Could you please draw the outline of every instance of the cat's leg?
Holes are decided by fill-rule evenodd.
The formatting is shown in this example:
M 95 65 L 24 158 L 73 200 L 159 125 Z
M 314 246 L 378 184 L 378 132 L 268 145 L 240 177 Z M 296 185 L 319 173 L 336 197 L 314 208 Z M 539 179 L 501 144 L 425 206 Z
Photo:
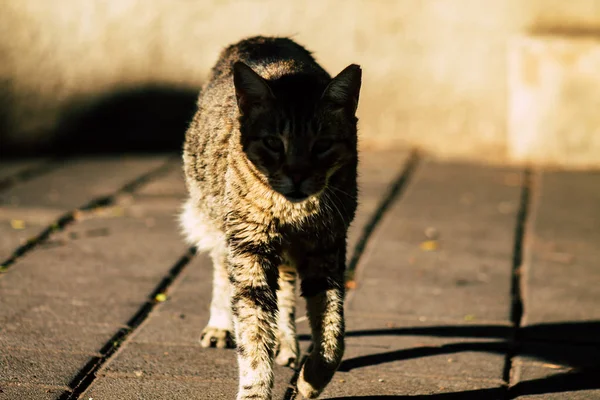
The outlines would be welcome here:
M 230 259 L 229 273 L 232 284 L 232 307 L 235 329 L 239 371 L 239 383 L 238 400 L 246 399 L 267 400 L 271 399 L 271 392 L 273 384 L 273 362 L 276 345 L 277 317 L 277 300 L 278 262 L 270 261 L 266 253 L 270 253 L 265 247 L 251 243 L 238 244 L 232 248 Z
M 226 253 L 223 246 L 215 249 L 211 252 L 211 257 L 213 261 L 213 280 L 212 297 L 210 309 L 210 318 L 208 323 L 202 333 L 200 341 L 203 347 L 231 348 L 235 347 L 233 337 L 233 325 L 231 309 L 231 287 L 226 266 Z
M 197 207 L 192 199 L 187 200 L 180 215 L 180 223 L 183 231 L 189 243 L 195 245 L 199 251 L 209 251 L 213 262 L 213 280 L 212 297 L 210 309 L 210 319 L 201 336 L 200 342 L 203 347 L 215 347 L 219 348 L 234 347 L 233 338 L 233 327 L 231 311 L 231 290 L 226 267 L 227 247 L 224 233 Z
M 278 352 L 274 361 L 280 365 L 295 367 L 299 356 L 299 348 L 296 335 L 295 314 L 295 300 L 296 272 L 294 268 L 286 265 L 279 266 L 279 289 L 277 292 L 277 296 L 279 312 L 278 317 L 278 331 L 277 335 L 278 343 Z
M 344 301 L 344 265 L 339 263 L 341 257 L 333 257 L 339 261 L 336 266 L 322 260 L 314 262 L 309 273 L 305 275 L 301 273 L 302 280 L 301 284 L 302 294 L 306 299 L 308 315 L 312 333 L 312 350 L 303 367 L 298 379 L 297 386 L 300 393 L 307 398 L 316 398 L 330 381 L 342 360 L 344 349 L 344 339 L 345 329 L 343 305 Z

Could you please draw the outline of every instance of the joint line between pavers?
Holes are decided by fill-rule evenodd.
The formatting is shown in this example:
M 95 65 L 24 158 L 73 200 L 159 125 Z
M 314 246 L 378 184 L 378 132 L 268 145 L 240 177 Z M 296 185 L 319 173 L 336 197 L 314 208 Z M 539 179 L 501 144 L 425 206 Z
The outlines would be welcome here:
M 62 158 L 56 158 L 49 160 L 40 162 L 40 163 L 24 169 L 0 180 L 0 191 L 2 191 L 12 187 L 18 184 L 26 182 L 34 178 L 39 177 L 60 168 L 64 167 L 66 159 Z
M 521 187 L 520 203 L 516 223 L 513 250 L 513 254 L 511 280 L 511 305 L 510 316 L 512 327 L 511 333 L 509 337 L 509 348 L 506 354 L 502 377 L 507 389 L 505 396 L 506 399 L 511 399 L 510 387 L 511 375 L 513 364 L 513 358 L 517 355 L 519 346 L 519 337 L 520 329 L 524 313 L 523 280 L 523 274 L 528 253 L 526 238 L 528 233 L 531 229 L 531 221 L 534 214 L 532 211 L 532 199 L 537 185 L 534 184 L 534 173 L 529 166 L 523 172 L 523 181 Z
M 346 281 L 354 279 L 356 269 L 368 243 L 375 229 L 393 203 L 400 197 L 414 173 L 420 159 L 419 153 L 414 149 L 410 154 L 408 159 L 405 163 L 403 168 L 388 189 L 386 194 L 378 205 L 375 211 L 368 222 L 363 229 L 360 237 L 353 251 L 352 256 L 348 264 L 346 276 Z
M 10 257 L 0 264 L 0 277 L 5 272 L 19 259 L 45 241 L 50 237 L 52 233 L 58 232 L 63 230 L 74 221 L 77 212 L 86 211 L 92 211 L 98 208 L 108 206 L 113 204 L 119 195 L 133 193 L 141 187 L 156 178 L 167 173 L 176 166 L 169 158 L 165 163 L 158 167 L 153 169 L 146 173 L 129 182 L 113 193 L 114 194 L 99 197 L 76 209 L 66 213 L 36 236 L 17 248 Z
M 96 374 L 115 354 L 147 318 L 154 309 L 161 301 L 157 297 L 158 294 L 165 294 L 175 280 L 183 271 L 195 255 L 195 249 L 191 248 L 180 258 L 151 293 L 147 301 L 143 304 L 135 315 L 129 320 L 127 328 L 122 328 L 104 345 L 100 351 L 102 357 L 90 360 L 79 372 L 69 385 L 73 392 L 65 392 L 58 400 L 75 400 L 82 394 L 92 385 L 96 378 Z

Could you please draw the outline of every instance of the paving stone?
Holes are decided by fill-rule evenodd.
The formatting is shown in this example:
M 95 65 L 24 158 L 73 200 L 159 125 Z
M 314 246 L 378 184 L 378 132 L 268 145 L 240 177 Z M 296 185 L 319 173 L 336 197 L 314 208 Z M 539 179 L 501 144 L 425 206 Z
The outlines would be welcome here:
M 181 385 L 184 386 L 183 381 L 191 380 L 215 381 L 215 386 L 210 388 L 212 393 L 220 393 L 221 387 L 220 381 L 225 381 L 224 385 L 233 386 L 237 391 L 238 373 L 235 349 L 205 349 L 198 344 L 194 346 L 184 345 L 168 345 L 157 343 L 141 343 L 131 342 L 119 352 L 104 366 L 98 375 L 109 378 L 141 378 L 150 380 L 177 379 L 182 381 Z M 274 393 L 279 394 L 273 398 L 282 397 L 293 373 L 292 369 L 275 366 L 275 382 Z
M 0 383 L 0 400 L 54 400 L 67 391 L 68 387 L 28 384 L 14 384 Z
M 113 304 L 121 302 L 128 303 L 136 300 L 145 301 L 160 281 L 159 277 L 128 276 L 107 272 L 100 274 L 93 274 L 91 269 L 76 272 L 69 276 L 68 273 L 53 274 L 51 270 L 54 266 L 60 272 L 63 261 L 53 258 L 48 258 L 46 265 L 34 264 L 25 261 L 10 270 L 6 277 L 0 280 L 0 290 L 8 294 L 43 294 L 50 296 L 68 297 L 70 295 L 77 299 L 87 300 L 96 299 L 96 301 L 111 300 Z M 20 280 L 29 286 L 23 287 L 15 286 Z M 165 265 L 164 272 L 168 273 L 169 265 Z M 98 268 L 102 267 L 101 263 Z
M 6 237 L 0 240 L 0 263 L 8 258 L 18 246 L 38 234 L 64 214 L 87 204 L 92 200 L 101 196 L 111 195 L 127 183 L 159 166 L 164 163 L 166 157 L 131 158 L 124 157 L 119 159 L 112 158 L 77 160 L 68 161 L 66 165 L 0 192 L 0 237 Z M 21 221 L 25 228 L 14 232 L 11 223 L 12 219 Z
M 81 368 L 95 356 L 92 355 L 52 351 L 45 351 L 18 349 L 13 348 L 9 349 L 2 348 L 0 351 L 0 383 L 31 383 L 61 386 L 62 385 L 68 385 L 71 381 L 78 373 Z
M 510 332 L 510 324 L 483 324 L 472 321 L 462 323 L 429 319 L 409 318 L 399 318 L 393 315 L 375 317 L 351 312 L 347 314 L 346 350 L 343 363 L 324 393 L 324 398 L 339 398 L 377 398 L 376 396 L 394 395 L 399 396 L 441 394 L 448 393 L 448 398 L 473 399 L 486 398 L 503 398 L 502 381 L 505 347 L 504 341 Z M 308 335 L 300 335 L 301 340 L 307 339 Z
M 19 223 L 24 220 L 19 219 L 16 221 L 9 219 L 5 219 L 2 215 L 4 210 L 0 208 L 0 263 L 4 262 L 21 246 L 27 243 L 27 241 L 32 240 L 51 223 L 46 224 L 34 222 L 35 223 L 28 223 L 25 228 L 16 230 L 12 226 L 13 223 Z
M 582 370 L 587 369 L 600 368 L 600 348 L 596 345 L 585 345 L 570 343 L 538 342 L 527 342 L 520 346 L 517 359 L 517 363 L 533 363 L 542 364 L 543 367 Z
M 84 205 L 97 197 L 109 195 L 118 190 L 125 184 L 162 165 L 166 161 L 166 156 L 138 157 L 115 157 L 76 159 L 65 161 L 65 166 L 18 185 L 0 193 L 0 204 L 24 207 L 47 207 L 64 211 L 69 211 Z
M 519 201 L 521 174 L 515 170 L 462 164 L 441 164 L 426 161 L 418 170 L 402 198 L 393 205 L 372 237 L 359 267 L 358 288 L 349 298 L 349 311 L 403 314 L 455 320 L 473 319 L 509 321 L 513 238 Z
M 138 218 L 143 218 L 149 226 L 153 226 L 153 217 L 157 215 L 165 215 L 170 217 L 174 221 L 178 221 L 180 211 L 184 200 L 176 197 L 142 196 L 143 197 L 134 196 L 130 197 L 135 201 L 133 204 L 128 204 L 126 210 L 126 214 Z M 178 237 L 181 237 L 183 242 L 183 236 L 178 229 Z
M 600 231 L 598 223 L 600 217 L 600 172 L 547 172 L 542 175 L 539 187 L 539 195 L 533 219 L 533 226 L 529 236 L 527 251 L 530 255 L 524 276 L 524 336 L 534 338 L 600 343 L 600 306 L 598 308 L 600 273 L 596 263 L 600 257 Z
M 25 171 L 36 167 L 41 165 L 45 161 L 42 159 L 19 160 L 9 161 L 0 161 L 0 182 L 4 181 L 5 179 L 9 179 Z
M 193 377 L 205 379 L 237 379 L 236 359 L 235 350 L 227 350 L 205 349 L 198 344 L 194 346 L 180 345 L 176 346 L 153 343 L 129 343 L 107 363 L 100 374 L 104 375 L 109 374 L 130 377 L 136 377 L 141 374 L 147 378 L 174 377 Z
M 334 400 L 353 400 L 388 399 L 405 400 L 414 399 L 448 399 L 477 400 L 481 399 L 490 400 L 501 400 L 505 398 L 505 389 L 496 383 L 488 381 L 462 379 L 453 379 L 442 377 L 428 377 L 384 374 L 373 371 L 365 371 L 357 374 L 337 374 L 319 398 Z
M 231 380 L 219 380 L 209 381 L 182 379 L 173 380 L 165 379 L 154 379 L 150 380 L 135 378 L 111 377 L 104 376 L 97 379 L 91 387 L 82 395 L 83 399 L 121 400 L 142 399 L 146 400 L 183 399 L 212 400 L 235 399 L 237 391 L 237 381 Z
M 598 390 L 581 390 L 577 389 L 572 391 L 564 392 L 559 391 L 555 393 L 545 393 L 546 391 L 542 389 L 543 394 L 537 395 L 531 395 L 519 396 L 518 399 L 523 400 L 523 399 L 534 400 L 562 400 L 566 399 L 571 400 L 596 400 L 600 399 L 600 394 Z M 569 380 L 574 379 L 570 377 L 564 377 Z
M 0 206 L 0 263 L 3 262 L 11 256 L 16 249 L 30 241 L 35 240 L 36 236 L 56 221 L 57 216 L 61 215 L 61 211 L 56 209 L 46 208 L 24 208 L 13 206 Z
M 412 375 L 458 377 L 463 377 L 501 381 L 506 346 L 504 342 L 508 333 L 507 325 L 482 325 L 474 323 L 459 324 L 430 320 L 423 322 L 416 320 L 367 318 L 348 316 L 347 323 L 346 353 L 340 371 L 361 371 L 376 365 L 378 371 Z M 486 331 L 490 337 L 485 336 Z
M 372 313 L 366 313 L 346 312 L 346 336 L 348 340 L 355 340 L 360 339 L 361 343 L 376 346 L 380 344 L 379 336 L 391 336 L 395 337 L 406 336 L 418 336 L 443 338 L 486 339 L 494 340 L 496 339 L 507 340 L 512 332 L 512 324 L 508 322 L 496 322 L 471 320 L 467 321 L 446 320 L 431 318 L 398 316 L 393 314 L 385 315 L 379 315 Z
M 124 204 L 77 215 L 77 220 L 63 231 L 54 233 L 48 240 L 20 259 L 0 278 L 0 297 L 11 305 L 8 310 L 0 309 L 0 319 L 3 323 L 0 333 L 0 357 L 7 358 L 1 365 L 8 365 L 12 375 L 2 372 L 2 377 L 12 381 L 67 385 L 90 360 L 89 354 L 94 354 L 138 311 L 158 284 L 185 252 L 187 248 L 180 235 L 174 215 L 179 205 L 172 202 L 161 208 L 151 207 L 149 212 L 140 214 L 124 198 Z M 53 351 L 31 353 L 31 349 L 53 349 Z M 49 354 L 56 355 L 56 363 L 47 360 Z M 71 353 L 54 350 L 69 350 Z M 101 325 L 107 321 L 112 325 Z
M 476 380 L 490 380 L 499 385 L 502 384 L 502 372 L 506 345 L 502 342 L 497 340 L 463 339 L 448 339 L 442 340 L 435 338 L 409 336 L 393 339 L 386 343 L 381 337 L 381 344 L 377 346 L 370 346 L 354 341 L 348 341 L 344 360 L 339 370 L 340 374 L 348 373 L 360 375 L 368 371 L 381 376 L 398 376 L 403 375 L 412 376 L 460 378 L 465 377 Z
M 520 337 L 525 340 L 550 340 L 564 343 L 598 345 L 598 336 L 600 333 L 600 321 L 596 320 L 584 321 L 574 321 L 554 322 L 535 324 L 528 324 L 519 330 Z
M 140 301 L 124 302 L 115 303 L 110 301 L 100 302 L 95 299 L 77 299 L 67 296 L 61 297 L 30 294 L 14 294 L 0 293 L 0 315 L 0 324 L 22 321 L 39 321 L 88 325 L 107 324 L 124 326 L 140 307 Z
M 159 312 L 153 313 L 135 335 L 132 340 L 139 343 L 157 343 L 194 346 L 198 344 L 201 333 L 208 321 L 208 312 L 203 316 L 198 316 L 190 313 L 186 314 L 181 312 Z
M 405 151 L 362 151 L 360 154 L 358 174 L 359 198 L 359 204 L 357 209 L 356 216 L 352 224 L 348 236 L 347 249 L 347 258 L 350 259 L 353 255 L 354 250 L 359 241 L 364 229 L 369 222 L 391 187 L 402 173 L 409 156 L 409 152 Z
M 184 178 L 182 162 L 178 160 L 171 162 L 174 168 L 166 174 L 156 179 L 145 185 L 135 194 L 136 198 L 149 196 L 164 197 L 172 197 L 184 200 L 187 196 L 187 191 Z
M 177 230 L 176 222 L 170 216 L 154 217 L 153 226 L 149 227 L 143 219 L 129 217 L 86 220 L 72 226 L 65 231 L 51 237 L 48 243 L 19 260 L 8 271 L 0 281 L 0 291 L 9 293 L 19 289 L 22 293 L 46 294 L 59 296 L 67 294 L 76 298 L 95 298 L 128 302 L 146 297 L 187 249 Z M 137 236 L 144 240 L 134 240 Z
M 522 349 L 519 356 L 513 360 L 513 369 L 511 373 L 511 391 L 515 393 L 518 399 L 600 399 L 600 383 L 598 379 L 600 372 L 600 349 L 596 346 L 587 346 L 553 343 L 527 343 Z
M 600 399 L 600 389 L 597 380 L 598 372 L 592 374 L 570 373 L 571 372 L 562 373 L 546 369 L 535 369 L 535 371 L 527 370 L 526 373 L 536 376 L 544 375 L 542 377 L 529 381 L 518 387 L 517 393 L 525 393 L 515 398 L 522 400 L 524 399 L 531 400 L 596 400 Z
M 204 289 L 200 286 L 197 291 L 170 290 L 168 300 L 159 306 L 160 311 L 165 312 L 172 313 L 176 315 L 183 315 L 183 319 L 189 317 L 203 319 L 208 321 L 211 296 L 212 295 L 210 287 Z M 206 279 L 210 282 L 210 278 Z
M 378 244 L 378 253 L 369 257 L 370 268 L 379 269 L 378 273 L 368 272 L 360 278 L 356 292 L 349 302 L 349 309 L 382 313 L 393 313 L 401 315 L 414 315 L 428 317 L 450 318 L 456 320 L 487 320 L 504 321 L 508 320 L 507 303 L 503 301 L 496 303 L 486 299 L 491 296 L 500 299 L 507 297 L 507 285 L 502 281 L 509 278 L 504 270 L 508 268 L 506 260 L 500 260 L 493 257 L 486 259 L 465 253 L 457 254 L 444 250 L 411 256 L 419 252 L 418 247 L 405 245 L 382 240 Z M 405 254 L 391 258 L 390 254 Z
M 0 347 L 7 348 L 17 348 L 88 353 L 98 353 L 107 341 L 119 330 L 119 326 L 105 325 L 98 325 L 88 326 L 79 324 L 57 323 L 42 321 L 20 320 L 22 321 L 5 323 L 0 328 Z
M 174 283 L 169 290 L 167 300 L 156 307 L 157 312 L 170 313 L 186 317 L 199 318 L 203 318 L 208 322 L 209 314 L 209 308 L 212 295 L 212 262 L 206 253 L 198 253 L 190 262 L 188 266 Z

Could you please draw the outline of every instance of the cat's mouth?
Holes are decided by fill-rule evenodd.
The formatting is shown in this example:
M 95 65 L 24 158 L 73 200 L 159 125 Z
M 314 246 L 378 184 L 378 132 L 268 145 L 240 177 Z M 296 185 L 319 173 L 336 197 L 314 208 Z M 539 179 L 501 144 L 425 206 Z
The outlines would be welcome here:
M 308 195 L 298 190 L 295 190 L 284 195 L 288 201 L 295 203 L 303 201 L 309 197 Z

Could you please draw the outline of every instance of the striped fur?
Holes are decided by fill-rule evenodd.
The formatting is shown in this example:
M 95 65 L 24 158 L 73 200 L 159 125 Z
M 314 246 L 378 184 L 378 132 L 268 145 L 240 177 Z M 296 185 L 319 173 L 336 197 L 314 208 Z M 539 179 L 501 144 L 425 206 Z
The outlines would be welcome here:
M 359 95 L 361 72 L 359 66 L 351 65 L 333 79 L 316 63 L 309 52 L 289 39 L 256 37 L 239 42 L 224 50 L 198 100 L 198 110 L 187 132 L 183 155 L 185 175 L 189 196 L 181 216 L 181 223 L 187 239 L 201 250 L 210 251 L 215 267 L 210 319 L 200 341 L 203 347 L 231 347 L 233 335 L 237 346 L 240 381 L 238 399 L 270 399 L 273 382 L 273 361 L 294 367 L 298 359 L 298 346 L 294 322 L 296 275 L 300 278 L 313 334 L 314 349 L 301 373 L 297 387 L 305 397 L 314 398 L 325 388 L 340 363 L 344 347 L 344 325 L 343 312 L 345 255 L 347 229 L 353 219 L 357 203 L 356 169 L 357 161 L 356 109 Z

